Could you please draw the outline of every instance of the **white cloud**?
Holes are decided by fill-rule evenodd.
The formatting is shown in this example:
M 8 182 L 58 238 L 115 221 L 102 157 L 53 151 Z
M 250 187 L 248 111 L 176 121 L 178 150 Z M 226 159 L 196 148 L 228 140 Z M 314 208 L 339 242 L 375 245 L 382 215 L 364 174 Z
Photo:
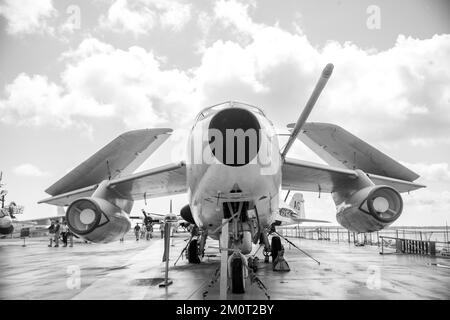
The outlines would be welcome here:
M 211 15 L 204 11 L 200 11 L 197 15 L 197 24 L 201 31 L 203 35 L 207 34 L 210 30 L 213 24 L 213 18 Z M 202 42 L 205 40 L 201 39 L 200 41 Z
M 197 108 L 227 100 L 239 100 L 264 106 L 267 114 L 280 124 L 292 122 L 297 116 L 308 97 L 323 67 L 329 62 L 335 63 L 335 71 L 311 116 L 311 120 L 336 123 L 380 145 L 391 144 L 395 141 L 428 141 L 450 135 L 450 59 L 450 35 L 442 35 L 424 40 L 400 37 L 393 48 L 377 53 L 366 51 L 350 43 L 329 42 L 321 48 L 314 47 L 303 33 L 290 33 L 278 27 L 253 22 L 248 12 L 253 6 L 241 4 L 235 1 L 218 1 L 211 17 L 199 13 L 205 24 L 203 32 L 208 32 L 211 24 L 228 29 L 235 29 L 235 34 L 245 34 L 246 41 L 217 40 L 211 43 L 202 42 L 200 65 L 186 72 L 175 67 L 166 68 L 162 58 L 137 46 L 122 50 L 93 38 L 85 39 L 77 49 L 64 54 L 67 64 L 61 76 L 62 84 L 57 85 L 39 77 L 22 75 L 6 88 L 6 99 L 0 101 L 2 119 L 42 122 L 41 118 L 57 116 L 55 121 L 62 124 L 76 116 L 93 117 L 120 117 L 128 126 L 147 125 L 191 120 Z M 26 83 L 34 83 L 36 93 L 26 100 L 29 90 L 24 87 Z M 152 1 L 153 8 L 160 9 L 169 7 L 165 1 Z
M 443 162 L 441 163 L 433 163 L 429 164 L 425 163 L 404 163 L 405 166 L 416 172 L 420 175 L 420 180 L 425 183 L 430 182 L 445 182 L 450 184 L 450 168 L 448 163 Z
M 200 105 L 198 95 L 192 87 L 192 82 L 185 72 L 175 69 L 164 69 L 156 55 L 139 47 L 131 47 L 126 51 L 118 49 L 90 37 L 81 43 L 77 50 L 64 53 L 67 64 L 61 76 L 62 84 L 58 85 L 39 75 L 20 74 L 12 83 L 6 86 L 5 91 L 6 98 L 0 101 L 0 121 L 7 123 L 16 123 L 20 125 L 52 125 L 57 127 L 80 126 L 86 125 L 85 120 L 92 117 L 115 117 L 121 119 L 129 127 L 153 126 L 162 123 L 174 123 L 178 125 L 191 120 Z
M 76 97 L 90 97 L 100 105 L 109 106 L 112 114 L 123 119 L 126 124 L 131 127 L 142 125 L 149 126 L 164 122 L 181 122 L 186 120 L 184 116 L 192 113 L 197 106 L 193 102 L 196 95 L 190 79 L 186 73 L 175 68 L 166 69 L 161 65 L 160 58 L 140 47 L 131 47 L 126 51 L 117 49 L 93 39 L 88 39 L 83 42 L 77 51 L 72 53 L 73 58 L 62 75 L 62 80 L 70 95 Z M 80 110 L 85 115 L 87 110 Z
M 41 177 L 49 175 L 48 173 L 43 171 L 34 165 L 33 164 L 25 163 L 27 164 L 23 164 L 16 166 L 13 170 L 13 172 L 17 175 L 21 176 L 36 177 Z
M 5 87 L 5 91 L 7 98 L 6 100 L 0 100 L 0 113 L 2 121 L 6 123 L 15 123 L 21 125 L 44 125 L 54 121 L 60 126 L 66 126 L 68 120 L 66 117 L 67 110 L 63 109 L 59 102 L 61 98 L 61 88 L 57 85 L 48 81 L 47 77 L 38 75 L 29 76 L 21 72 L 13 82 Z
M 117 32 L 130 32 L 137 36 L 146 34 L 157 26 L 175 31 L 181 30 L 191 19 L 191 5 L 169 0 L 116 0 L 109 8 L 107 14 L 100 17 L 100 27 L 111 29 Z
M 202 63 L 197 72 L 198 82 L 211 102 L 229 97 L 245 97 L 249 102 L 263 105 L 270 114 L 276 114 L 278 121 L 292 122 L 292 114 L 296 117 L 309 96 L 323 67 L 330 61 L 335 65 L 335 70 L 311 117 L 311 121 L 332 122 L 349 129 L 355 134 L 370 138 L 370 142 L 381 144 L 385 142 L 402 141 L 410 143 L 427 140 L 442 141 L 450 135 L 450 71 L 450 35 L 436 35 L 430 39 L 422 40 L 399 36 L 394 47 L 385 51 L 364 50 L 353 44 L 330 41 L 322 47 L 314 47 L 303 33 L 293 34 L 278 27 L 254 22 L 249 13 L 250 6 L 232 0 L 216 2 L 214 13 L 214 22 L 207 21 L 204 31 L 216 32 L 210 24 L 218 24 L 234 31 L 236 41 L 218 40 L 210 44 L 202 42 Z M 284 112 L 277 112 L 281 106 Z
M 126 0 L 116 0 L 111 6 L 108 11 L 107 15 L 100 18 L 101 27 L 110 28 L 115 31 L 124 32 L 130 31 L 136 35 L 145 34 L 154 27 L 156 18 L 154 12 L 146 7 L 140 2 L 134 2 L 131 4 Z
M 0 15 L 4 16 L 7 20 L 7 32 L 11 34 L 51 33 L 55 32 L 52 27 L 48 26 L 47 21 L 50 18 L 54 17 L 57 13 L 53 5 L 52 0 L 4 0 L 0 5 Z
M 406 199 L 406 203 L 412 205 L 417 204 L 426 206 L 445 207 L 450 209 L 450 190 L 445 190 L 438 192 L 432 190 L 428 190 L 424 190 L 419 192 L 414 193 L 408 197 L 403 197 Z
M 112 114 L 109 107 L 96 102 L 92 97 L 74 94 L 64 94 L 64 90 L 61 86 L 49 81 L 46 77 L 38 75 L 29 76 L 28 74 L 20 73 L 13 82 L 5 87 L 6 99 L 0 101 L 0 116 L 1 122 L 26 126 L 42 126 L 47 125 L 65 128 L 73 125 L 80 128 L 85 128 L 86 124 L 82 123 L 74 122 L 72 116 L 77 115 L 88 116 L 92 117 L 99 116 L 107 116 Z
M 191 17 L 191 5 L 186 4 L 182 4 L 175 1 L 159 1 L 156 5 L 158 9 L 162 11 L 160 18 L 160 22 L 163 28 L 167 28 L 171 29 L 175 31 L 179 31 L 190 21 Z
M 214 9 L 214 15 L 216 18 L 218 20 L 226 26 L 234 26 L 237 30 L 241 32 L 245 32 L 251 34 L 256 32 L 259 27 L 258 25 L 254 23 L 248 14 L 249 5 L 238 2 L 233 0 L 229 1 L 219 0 L 221 1 L 216 2 Z

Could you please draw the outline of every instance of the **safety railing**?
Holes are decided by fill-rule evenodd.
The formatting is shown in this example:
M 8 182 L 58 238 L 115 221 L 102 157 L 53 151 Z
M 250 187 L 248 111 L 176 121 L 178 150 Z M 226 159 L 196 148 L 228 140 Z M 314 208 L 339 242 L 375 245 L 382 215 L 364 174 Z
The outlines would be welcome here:
M 385 229 L 378 232 L 368 233 L 354 233 L 339 227 L 299 227 L 277 227 L 277 231 L 284 236 L 288 237 L 312 240 L 316 240 L 352 244 L 356 246 L 377 246 L 386 253 L 424 254 L 425 255 L 450 258 L 450 245 L 449 232 L 446 227 L 426 227 L 421 229 L 417 227 L 391 228 Z
M 414 254 L 425 255 L 436 256 L 436 241 L 424 241 L 408 239 L 396 238 L 391 237 L 381 236 L 381 243 L 380 254 L 385 254 L 384 249 L 387 243 L 388 247 L 392 247 L 392 241 L 386 242 L 387 239 L 394 241 L 395 245 L 395 253 Z

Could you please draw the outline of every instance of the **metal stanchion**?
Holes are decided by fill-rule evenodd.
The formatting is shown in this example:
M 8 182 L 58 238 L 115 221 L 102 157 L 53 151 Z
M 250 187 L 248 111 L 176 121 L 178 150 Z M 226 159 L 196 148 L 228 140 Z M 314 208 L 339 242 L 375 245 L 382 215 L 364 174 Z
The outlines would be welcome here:
M 228 232 L 229 226 L 228 219 L 222 219 L 222 225 L 223 223 L 222 232 L 220 238 L 221 265 L 220 274 L 220 300 L 226 300 L 227 298 L 228 276 L 228 272 L 227 268 L 228 264 L 228 251 L 224 249 L 228 247 L 228 239 L 229 235 Z
M 164 231 L 165 235 L 164 240 L 164 247 L 165 247 L 163 260 L 165 261 L 165 279 L 163 283 L 159 284 L 159 287 L 167 287 L 173 283 L 173 281 L 168 279 L 169 263 L 170 237 L 171 224 L 170 222 L 166 222 L 164 226 Z

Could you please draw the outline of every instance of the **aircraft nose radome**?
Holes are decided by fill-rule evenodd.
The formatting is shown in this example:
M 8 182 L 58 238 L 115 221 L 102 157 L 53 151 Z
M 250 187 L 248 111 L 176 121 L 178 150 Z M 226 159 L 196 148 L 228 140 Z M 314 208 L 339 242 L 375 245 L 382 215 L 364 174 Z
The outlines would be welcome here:
M 221 162 L 226 165 L 233 166 L 240 166 L 248 164 L 255 158 L 258 153 L 260 144 L 260 131 L 261 127 L 255 115 L 251 112 L 245 109 L 239 108 L 229 108 L 220 111 L 213 116 L 209 125 L 209 140 L 210 146 L 215 157 Z

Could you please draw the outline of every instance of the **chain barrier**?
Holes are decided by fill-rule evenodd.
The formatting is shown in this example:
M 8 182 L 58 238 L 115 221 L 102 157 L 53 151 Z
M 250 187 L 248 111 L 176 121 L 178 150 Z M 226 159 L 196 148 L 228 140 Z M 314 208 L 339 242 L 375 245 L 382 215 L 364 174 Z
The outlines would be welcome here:
M 205 300 L 209 292 L 209 290 L 217 281 L 220 275 L 220 265 L 215 271 L 211 280 L 207 288 L 203 293 L 202 295 L 204 300 Z
M 269 295 L 267 287 L 264 284 L 259 278 L 256 274 L 253 267 L 249 267 L 247 264 L 245 265 L 248 270 L 251 283 L 256 283 L 258 287 L 262 290 L 264 294 L 267 298 L 267 300 L 270 300 L 270 295 Z M 253 261 L 252 264 L 253 265 L 257 262 Z M 256 258 L 256 259 L 260 260 L 257 258 Z

